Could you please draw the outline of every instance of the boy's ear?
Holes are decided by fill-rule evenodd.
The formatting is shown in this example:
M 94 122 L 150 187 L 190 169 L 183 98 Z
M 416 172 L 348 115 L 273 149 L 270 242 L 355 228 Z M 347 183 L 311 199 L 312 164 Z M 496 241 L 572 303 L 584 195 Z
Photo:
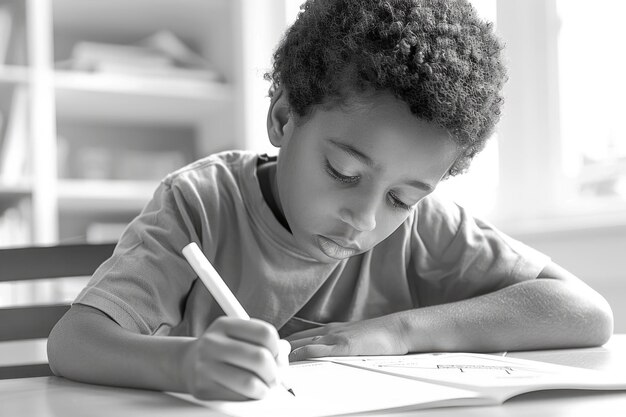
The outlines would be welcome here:
M 282 88 L 276 88 L 272 97 L 267 116 L 267 123 L 268 135 L 271 143 L 276 147 L 281 147 L 285 134 L 285 128 L 291 116 L 287 95 Z

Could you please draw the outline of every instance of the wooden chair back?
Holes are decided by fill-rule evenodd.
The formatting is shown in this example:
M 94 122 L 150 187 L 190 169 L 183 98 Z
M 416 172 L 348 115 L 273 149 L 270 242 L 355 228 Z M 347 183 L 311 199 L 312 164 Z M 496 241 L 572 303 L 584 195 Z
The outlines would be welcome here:
M 13 248 L 0 249 L 0 282 L 16 282 L 30 280 L 91 276 L 101 263 L 110 257 L 115 246 L 114 242 L 104 244 L 83 244 Z M 54 326 L 70 307 L 70 303 L 57 303 L 55 304 L 0 307 L 0 342 L 4 342 L 47 338 L 50 332 Z M 47 363 L 35 363 L 6 366 L 0 366 L 0 379 L 53 375 Z

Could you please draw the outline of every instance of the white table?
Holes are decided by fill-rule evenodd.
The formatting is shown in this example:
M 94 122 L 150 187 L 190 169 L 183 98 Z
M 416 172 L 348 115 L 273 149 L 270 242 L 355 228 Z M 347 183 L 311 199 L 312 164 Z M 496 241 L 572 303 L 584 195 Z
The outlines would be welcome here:
M 160 392 L 117 388 L 79 383 L 56 377 L 43 377 L 0 381 L 0 417 L 70 417 L 79 416 L 104 417 L 119 416 L 148 417 L 171 416 L 181 417 L 194 416 L 210 417 L 219 415 L 205 408 Z M 479 407 L 459 407 L 424 410 L 407 413 L 385 414 L 385 416 L 414 416 L 515 417 L 520 416 L 537 417 L 546 416 L 589 417 L 626 416 L 626 391 L 588 391 L 557 390 L 525 394 L 511 399 L 501 406 Z M 623 369 L 626 373 L 626 335 L 616 335 L 605 345 L 597 348 L 537 351 L 527 352 L 510 352 L 508 356 L 600 370 Z

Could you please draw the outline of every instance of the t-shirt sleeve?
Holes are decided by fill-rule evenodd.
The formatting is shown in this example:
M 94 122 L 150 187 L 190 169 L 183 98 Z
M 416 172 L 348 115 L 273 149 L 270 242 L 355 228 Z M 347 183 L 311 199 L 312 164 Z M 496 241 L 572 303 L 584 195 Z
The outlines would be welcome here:
M 182 248 L 191 241 L 199 242 L 197 231 L 193 228 L 193 210 L 181 191 L 164 181 L 155 192 L 153 197 L 140 214 L 128 225 L 114 251 L 113 255 L 98 268 L 87 285 L 73 302 L 94 307 L 104 312 L 124 328 L 144 334 L 158 334 L 165 333 L 182 319 L 184 302 L 196 276 L 181 254 Z
M 439 304 L 461 300 L 492 292 L 519 282 L 535 279 L 550 261 L 549 257 L 506 235 L 487 222 L 473 217 L 466 210 L 452 202 L 441 200 L 431 196 L 421 202 L 415 214 L 412 229 L 409 274 L 414 276 L 418 303 L 422 306 Z

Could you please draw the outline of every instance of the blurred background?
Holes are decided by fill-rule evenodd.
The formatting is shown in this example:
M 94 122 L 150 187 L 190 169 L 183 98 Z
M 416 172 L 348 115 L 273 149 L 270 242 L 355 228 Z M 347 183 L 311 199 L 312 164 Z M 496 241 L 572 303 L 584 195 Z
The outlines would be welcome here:
M 165 174 L 197 158 L 225 149 L 248 149 L 275 154 L 266 137 L 267 83 L 263 78 L 276 43 L 299 10 L 300 0 L 0 0 L 0 247 L 115 241 L 128 222 L 137 215 Z M 483 18 L 493 21 L 506 46 L 505 54 L 509 71 L 503 117 L 495 136 L 465 176 L 446 181 L 438 192 L 446 194 L 507 233 L 545 253 L 603 294 L 614 308 L 617 331 L 626 333 L 626 135 L 621 118 L 626 114 L 626 91 L 623 17 L 626 13 L 626 3 L 618 0 L 473 0 Z M 0 284 L 0 306 L 59 299 L 71 300 L 85 283 L 85 279 Z

